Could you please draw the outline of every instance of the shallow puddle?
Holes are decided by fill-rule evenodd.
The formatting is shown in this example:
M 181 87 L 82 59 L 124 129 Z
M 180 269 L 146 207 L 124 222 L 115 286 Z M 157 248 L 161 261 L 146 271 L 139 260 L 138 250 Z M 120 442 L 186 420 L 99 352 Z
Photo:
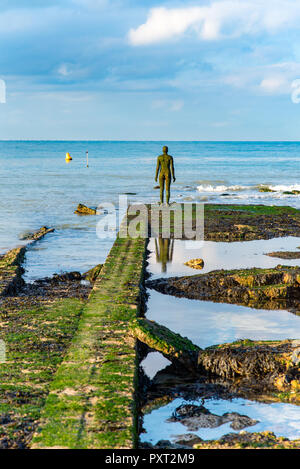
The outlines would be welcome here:
M 219 399 L 213 399 L 205 400 L 204 407 L 213 414 L 221 416 L 225 413 L 230 412 L 236 412 L 241 415 L 245 415 L 260 422 L 252 426 L 245 427 L 243 430 L 249 432 L 273 431 L 276 436 L 282 436 L 292 439 L 296 439 L 300 438 L 300 406 L 283 403 L 274 403 L 268 404 L 237 398 L 230 401 Z M 192 433 L 205 440 L 217 439 L 226 434 L 231 433 L 238 433 L 242 430 L 234 430 L 229 422 L 214 428 L 200 428 L 197 430 L 189 431 L 186 426 L 179 422 L 169 422 L 167 421 L 172 415 L 176 408 L 183 404 L 187 404 L 187 401 L 180 398 L 176 398 L 170 403 L 155 410 L 144 416 L 144 421 L 143 426 L 147 433 L 141 433 L 140 438 L 142 442 L 148 442 L 155 444 L 160 440 L 169 440 L 173 443 L 176 439 L 176 435 L 182 435 L 188 433 Z M 201 396 L 199 400 L 189 401 L 189 404 L 201 405 Z
M 234 269 L 255 267 L 264 268 L 274 267 L 279 264 L 296 266 L 300 264 L 300 259 L 288 260 L 266 256 L 265 253 L 269 253 L 275 251 L 299 251 L 300 242 L 300 238 L 292 237 L 278 238 L 268 240 L 263 240 L 226 243 L 225 242 L 169 240 L 170 239 L 160 240 L 152 238 L 149 243 L 148 248 L 151 253 L 148 259 L 149 264 L 148 268 L 148 272 L 152 274 L 152 279 L 169 276 L 193 275 L 220 269 Z M 204 268 L 200 271 L 184 265 L 189 259 L 200 258 L 204 260 Z
M 212 345 L 241 339 L 264 340 L 300 339 L 300 318 L 290 312 L 283 310 L 264 310 L 229 304 L 186 299 L 167 295 L 148 289 L 149 296 L 147 307 L 146 317 L 157 322 L 186 337 L 202 348 Z M 255 267 L 266 268 L 278 265 L 299 265 L 299 260 L 288 260 L 268 257 L 264 254 L 274 251 L 297 251 L 300 244 L 300 238 L 289 237 L 266 240 L 227 243 L 219 242 L 187 242 L 180 240 L 159 240 L 151 239 L 148 248 L 150 252 L 148 270 L 152 279 L 169 276 L 193 275 L 220 269 L 234 269 Z M 236 412 L 259 421 L 254 426 L 245 427 L 245 431 L 253 432 L 272 431 L 275 435 L 295 439 L 300 438 L 300 406 L 286 403 L 276 403 L 266 404 L 238 398 L 233 400 L 211 399 L 205 401 L 205 408 L 213 414 L 220 416 L 228 412 Z M 192 433 L 205 440 L 217 439 L 226 434 L 239 431 L 232 429 L 230 422 L 214 428 L 203 427 L 191 432 L 181 422 L 167 422 L 177 407 L 188 402 L 178 397 L 170 403 L 159 408 L 144 416 L 143 426 L 146 432 L 140 435 L 141 441 L 155 444 L 160 440 L 169 440 L 174 443 L 177 435 Z M 150 353 L 141 364 L 146 374 L 152 379 L 158 371 L 163 369 L 168 365 L 168 361 L 158 353 Z M 183 264 L 192 258 L 203 258 L 205 267 L 201 270 L 195 270 Z M 193 400 L 193 404 L 201 405 L 201 395 L 198 402 Z
M 149 289 L 150 296 L 147 303 L 147 318 L 155 321 L 188 338 L 197 345 L 202 348 L 217 344 L 234 341 L 240 339 L 265 340 L 273 340 L 296 339 L 300 338 L 300 317 L 284 310 L 264 310 L 229 304 L 178 298 L 160 293 Z

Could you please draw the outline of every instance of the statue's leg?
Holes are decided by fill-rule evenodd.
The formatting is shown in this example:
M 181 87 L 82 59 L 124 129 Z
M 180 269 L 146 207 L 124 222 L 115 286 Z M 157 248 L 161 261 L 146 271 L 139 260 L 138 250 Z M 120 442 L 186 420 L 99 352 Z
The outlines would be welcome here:
M 161 174 L 159 178 L 160 188 L 160 203 L 163 204 L 164 194 L 165 178 L 163 174 Z
M 169 206 L 170 194 L 170 184 L 171 180 L 170 177 L 167 177 L 166 180 L 166 201 Z

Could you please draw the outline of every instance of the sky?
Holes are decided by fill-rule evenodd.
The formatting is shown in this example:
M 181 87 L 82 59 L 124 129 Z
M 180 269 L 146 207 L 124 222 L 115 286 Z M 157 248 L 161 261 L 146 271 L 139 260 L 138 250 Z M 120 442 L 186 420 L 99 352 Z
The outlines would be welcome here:
M 300 140 L 300 0 L 198 0 L 194 1 L 134 0 L 0 0 L 0 139 L 43 140 Z

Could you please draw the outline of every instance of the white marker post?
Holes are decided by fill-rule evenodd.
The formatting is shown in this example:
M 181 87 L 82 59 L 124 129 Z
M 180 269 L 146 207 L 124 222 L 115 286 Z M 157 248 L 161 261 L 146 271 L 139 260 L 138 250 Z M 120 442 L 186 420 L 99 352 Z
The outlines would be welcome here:
M 89 162 L 88 155 L 88 151 L 86 151 L 86 157 L 87 163 L 87 167 L 89 167 Z

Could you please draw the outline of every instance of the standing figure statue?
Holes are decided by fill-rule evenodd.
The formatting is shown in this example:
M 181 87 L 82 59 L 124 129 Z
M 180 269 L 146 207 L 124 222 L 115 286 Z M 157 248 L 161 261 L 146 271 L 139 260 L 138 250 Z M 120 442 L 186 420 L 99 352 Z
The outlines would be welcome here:
M 159 173 L 160 195 L 160 204 L 163 204 L 164 196 L 164 190 L 166 187 L 166 202 L 169 207 L 171 177 L 174 183 L 176 179 L 175 176 L 174 165 L 172 156 L 168 155 L 168 147 L 164 146 L 162 155 L 158 156 L 157 161 L 156 173 L 155 180 L 157 183 L 158 175 Z

